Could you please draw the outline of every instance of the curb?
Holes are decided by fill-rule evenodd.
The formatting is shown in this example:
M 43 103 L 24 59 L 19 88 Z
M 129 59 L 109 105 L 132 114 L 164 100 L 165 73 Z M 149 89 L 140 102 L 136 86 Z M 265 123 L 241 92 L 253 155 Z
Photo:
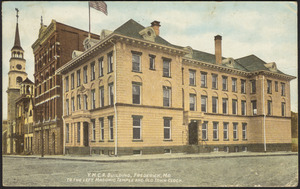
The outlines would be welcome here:
M 50 160 L 57 160 L 76 161 L 93 162 L 106 163 L 125 162 L 137 162 L 144 161 L 159 160 L 163 160 L 182 159 L 206 159 L 225 158 L 229 158 L 248 157 L 257 157 L 276 156 L 287 156 L 298 155 L 298 153 L 288 153 L 286 154 L 265 154 L 245 155 L 236 155 L 230 156 L 226 155 L 216 156 L 189 156 L 185 157 L 183 156 L 179 157 L 159 158 L 155 158 L 135 159 L 109 159 L 105 160 L 89 159 L 81 159 L 63 158 L 58 157 L 58 158 L 41 157 L 23 156 L 17 156 L 3 155 L 3 157 L 16 158 L 29 158 L 33 159 Z

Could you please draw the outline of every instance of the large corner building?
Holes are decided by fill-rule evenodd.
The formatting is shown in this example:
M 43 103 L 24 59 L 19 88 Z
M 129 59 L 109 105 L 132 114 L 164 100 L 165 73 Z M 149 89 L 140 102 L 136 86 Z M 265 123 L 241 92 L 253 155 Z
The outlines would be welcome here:
M 183 47 L 172 44 L 162 38 L 159 31 L 160 23 L 154 20 L 148 28 L 143 26 L 131 19 L 113 31 L 102 30 L 99 41 L 86 41 L 91 45 L 86 45 L 84 50 L 78 46 L 82 52 L 75 51 L 73 59 L 62 65 L 58 63 L 50 64 L 49 68 L 43 68 L 43 56 L 49 57 L 44 52 L 39 55 L 35 52 L 36 60 L 36 70 L 44 70 L 36 72 L 37 99 L 44 98 L 37 101 L 37 107 L 43 107 L 44 112 L 63 110 L 59 115 L 63 114 L 64 126 L 64 136 L 61 129 L 56 132 L 55 137 L 64 137 L 66 153 L 90 154 L 89 153 L 116 155 L 185 152 L 193 153 L 219 151 L 231 152 L 246 151 L 291 151 L 290 81 L 296 77 L 285 74 L 278 70 L 274 62 L 266 63 L 255 55 L 251 55 L 236 59 L 222 56 L 222 37 L 218 35 L 212 41 L 215 45 L 215 55 L 193 49 L 189 47 Z M 62 74 L 62 80 L 52 86 L 63 85 L 60 92 L 59 99 L 44 92 L 48 87 L 48 75 L 55 78 Z M 52 121 L 57 113 L 53 113 L 39 120 Z M 57 53 L 57 44 L 49 41 L 50 47 L 54 46 Z M 54 99 L 55 106 L 50 102 Z

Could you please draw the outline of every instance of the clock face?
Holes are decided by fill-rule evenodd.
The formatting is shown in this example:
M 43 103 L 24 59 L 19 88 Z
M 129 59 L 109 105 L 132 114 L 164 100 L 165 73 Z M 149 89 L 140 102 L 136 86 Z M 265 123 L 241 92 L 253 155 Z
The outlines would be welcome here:
M 17 64 L 16 67 L 19 71 L 20 70 L 22 69 L 22 66 L 19 64 Z

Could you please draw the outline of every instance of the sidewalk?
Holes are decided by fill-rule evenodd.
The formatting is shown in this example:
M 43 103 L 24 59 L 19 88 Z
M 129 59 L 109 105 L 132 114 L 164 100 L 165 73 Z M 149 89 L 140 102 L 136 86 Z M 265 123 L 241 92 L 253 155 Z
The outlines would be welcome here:
M 278 156 L 283 156 L 298 155 L 298 152 L 238 152 L 234 153 L 216 152 L 210 152 L 212 153 L 190 154 L 180 153 L 168 154 L 164 154 L 142 155 L 134 155 L 122 156 L 114 157 L 116 156 L 98 155 L 88 155 L 84 156 L 74 155 L 45 155 L 43 158 L 39 155 L 3 155 L 3 157 L 16 158 L 32 158 L 36 159 L 59 160 L 79 161 L 102 162 L 117 162 L 140 161 L 162 160 L 177 159 L 200 159 L 223 158 L 228 158 L 243 157 Z

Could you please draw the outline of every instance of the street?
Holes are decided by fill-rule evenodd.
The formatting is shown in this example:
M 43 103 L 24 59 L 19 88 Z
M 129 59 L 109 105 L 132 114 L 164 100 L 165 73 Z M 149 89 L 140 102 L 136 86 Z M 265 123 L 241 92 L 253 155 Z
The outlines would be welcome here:
M 244 157 L 224 158 L 200 159 L 196 158 L 192 159 L 181 159 L 159 160 L 128 162 L 110 162 L 106 163 L 64 160 L 54 160 L 23 158 L 3 157 L 3 185 L 6 186 L 103 186 L 200 186 L 204 187 L 209 186 L 239 186 L 243 187 L 264 186 L 268 187 L 283 186 L 297 186 L 298 182 L 298 156 L 293 155 L 291 156 Z

